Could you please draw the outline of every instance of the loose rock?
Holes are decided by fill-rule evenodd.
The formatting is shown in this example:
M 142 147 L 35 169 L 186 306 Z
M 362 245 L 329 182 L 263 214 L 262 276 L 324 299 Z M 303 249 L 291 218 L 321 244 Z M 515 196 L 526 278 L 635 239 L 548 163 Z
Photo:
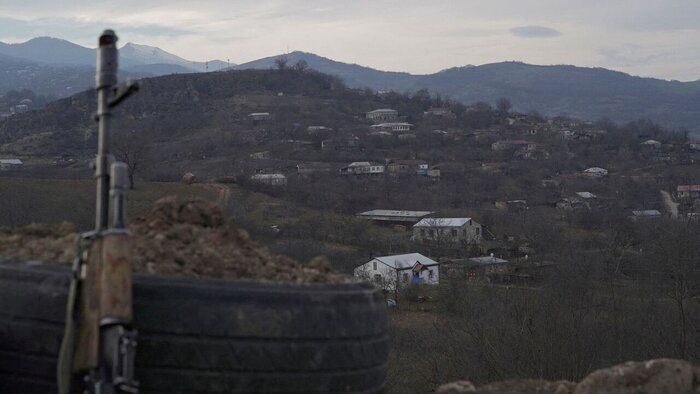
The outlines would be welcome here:
M 694 394 L 694 375 L 693 366 L 686 361 L 673 359 L 656 359 L 643 362 L 628 362 L 604 369 L 598 370 L 590 374 L 579 383 L 573 394 L 639 394 L 643 393 L 666 394 Z

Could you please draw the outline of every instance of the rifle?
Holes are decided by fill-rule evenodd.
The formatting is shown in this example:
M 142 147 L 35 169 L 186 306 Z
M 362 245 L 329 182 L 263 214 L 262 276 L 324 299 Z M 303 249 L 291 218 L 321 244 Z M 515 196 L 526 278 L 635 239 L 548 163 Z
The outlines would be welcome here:
M 73 266 L 73 276 L 70 287 L 65 330 L 59 358 L 57 374 L 60 394 L 138 394 L 138 383 L 134 378 L 134 361 L 137 342 L 137 332 L 132 326 L 132 297 L 130 251 L 130 235 L 126 226 L 126 199 L 127 169 L 126 164 L 115 161 L 110 153 L 111 132 L 110 128 L 111 110 L 139 88 L 132 80 L 117 86 L 118 54 L 116 43 L 118 38 L 113 30 L 105 30 L 99 39 L 96 76 L 97 108 L 95 119 L 98 123 L 98 151 L 94 165 L 97 184 L 95 230 L 81 234 L 77 241 L 77 251 Z M 110 224 L 110 199 L 113 204 Z

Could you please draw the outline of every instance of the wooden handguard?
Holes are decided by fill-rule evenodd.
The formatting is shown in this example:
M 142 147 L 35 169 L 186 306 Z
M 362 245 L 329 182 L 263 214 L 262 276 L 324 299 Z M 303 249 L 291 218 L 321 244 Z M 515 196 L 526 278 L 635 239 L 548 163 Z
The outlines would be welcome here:
M 108 318 L 121 320 L 128 324 L 132 319 L 132 271 L 130 259 L 131 255 L 131 239 L 128 233 L 108 233 L 103 237 L 102 256 L 100 275 L 100 319 Z
M 97 368 L 99 361 L 99 323 L 101 318 L 100 305 L 101 267 L 100 262 L 102 255 L 103 238 L 96 238 L 87 250 L 87 257 L 80 273 L 81 283 L 79 290 L 77 309 L 78 313 L 76 325 L 78 336 L 76 341 L 71 370 L 74 374 Z

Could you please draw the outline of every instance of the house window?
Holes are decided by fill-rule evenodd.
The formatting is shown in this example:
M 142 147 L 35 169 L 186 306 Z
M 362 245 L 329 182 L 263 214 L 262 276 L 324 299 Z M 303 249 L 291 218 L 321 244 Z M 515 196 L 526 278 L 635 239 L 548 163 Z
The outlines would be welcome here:
M 377 268 L 377 263 L 375 260 L 373 263 L 373 270 L 375 270 L 376 272 Z
M 408 275 L 407 273 L 403 273 L 402 276 L 402 282 L 407 283 L 408 281 Z
M 431 281 L 434 277 L 434 274 L 432 270 L 429 270 L 428 273 L 428 277 Z
M 454 237 L 458 236 L 458 231 L 457 229 L 453 229 L 451 231 L 453 237 L 454 235 Z
M 375 274 L 374 277 L 374 282 L 377 284 L 381 284 L 382 280 L 382 278 L 381 274 Z
M 421 229 L 420 232 L 421 236 L 424 237 L 425 237 L 426 233 L 425 229 Z
M 478 235 L 480 234 L 480 228 L 478 227 L 476 228 L 475 229 L 475 234 Z

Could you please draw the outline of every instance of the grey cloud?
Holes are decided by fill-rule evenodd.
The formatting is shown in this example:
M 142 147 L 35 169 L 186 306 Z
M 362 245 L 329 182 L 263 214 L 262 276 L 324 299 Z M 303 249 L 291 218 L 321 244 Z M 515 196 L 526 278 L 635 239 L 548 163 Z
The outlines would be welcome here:
M 27 39 L 39 36 L 49 36 L 67 39 L 83 39 L 87 37 L 91 38 L 95 36 L 95 32 L 99 32 L 108 27 L 117 28 L 120 32 L 152 36 L 180 36 L 194 33 L 183 29 L 152 24 L 146 25 L 132 26 L 107 22 L 106 23 L 90 22 L 66 18 L 42 18 L 31 20 L 23 20 L 11 18 L 0 17 L 0 37 L 23 37 Z
M 538 26 L 534 25 L 532 26 L 525 26 L 517 27 L 510 29 L 511 34 L 518 37 L 527 38 L 547 38 L 561 36 L 562 33 L 554 29 L 543 26 Z

